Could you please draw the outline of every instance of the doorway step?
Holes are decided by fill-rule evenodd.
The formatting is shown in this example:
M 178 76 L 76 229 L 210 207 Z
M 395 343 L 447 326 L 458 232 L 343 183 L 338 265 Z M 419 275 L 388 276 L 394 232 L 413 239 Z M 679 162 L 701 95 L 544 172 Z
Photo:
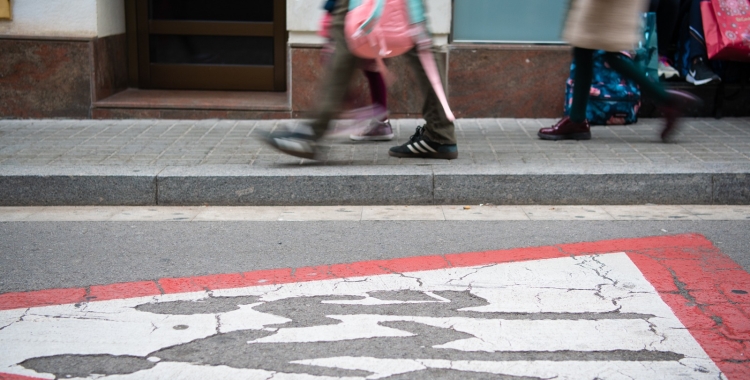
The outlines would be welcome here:
M 287 119 L 292 117 L 291 105 L 288 92 L 252 92 L 230 91 L 196 91 L 174 90 L 146 90 L 130 88 L 93 103 L 92 118 L 97 119 L 252 119 Z

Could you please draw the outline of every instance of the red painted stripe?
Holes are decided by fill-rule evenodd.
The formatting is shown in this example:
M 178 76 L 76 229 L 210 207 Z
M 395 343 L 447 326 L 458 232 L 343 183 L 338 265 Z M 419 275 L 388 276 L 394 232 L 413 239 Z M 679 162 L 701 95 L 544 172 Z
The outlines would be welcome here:
M 654 251 L 671 249 L 681 252 L 692 252 L 713 247 L 708 240 L 697 234 L 610 240 L 588 243 L 565 244 L 554 246 L 525 248 L 467 253 L 379 260 L 327 266 L 265 270 L 241 273 L 175 278 L 164 278 L 154 282 L 135 282 L 96 286 L 92 286 L 88 294 L 84 288 L 57 289 L 26 292 L 0 294 L 0 310 L 82 302 L 96 300 L 103 300 L 157 295 L 162 292 L 168 294 L 264 285 L 354 277 L 439 269 L 450 267 L 459 267 L 544 259 L 576 255 L 624 251 L 635 252 L 646 250 Z
M 152 296 L 162 294 L 154 281 L 145 281 L 141 282 L 123 283 L 99 286 L 91 286 L 89 292 L 86 298 L 92 301 L 99 301 L 115 299 L 131 298 L 135 297 Z
M 4 373 L 0 373 L 0 380 L 38 380 L 42 378 L 40 378 L 23 376 L 19 375 Z
M 85 301 L 86 290 L 83 288 L 67 288 L 65 289 L 54 289 L 26 292 L 8 293 L 0 295 L 0 310 L 5 310 L 38 306 L 54 305 L 76 303 Z
M 698 235 L 678 237 L 673 247 L 652 247 L 642 246 L 640 250 L 628 252 L 628 256 L 639 268 L 648 281 L 652 283 L 662 298 L 727 377 L 731 379 L 750 379 L 750 304 L 750 275 L 735 262 L 723 254 L 706 239 Z M 682 238 L 687 244 L 680 246 Z

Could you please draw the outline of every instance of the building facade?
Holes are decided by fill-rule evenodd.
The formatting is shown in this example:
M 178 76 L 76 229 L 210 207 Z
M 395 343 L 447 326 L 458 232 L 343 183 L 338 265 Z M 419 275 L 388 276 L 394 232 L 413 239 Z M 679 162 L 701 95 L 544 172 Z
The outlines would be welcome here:
M 305 117 L 313 108 L 318 97 L 317 87 L 323 70 L 322 49 L 323 39 L 317 35 L 323 0 L 0 0 L 9 4 L 13 18 L 0 21 L 0 118 L 278 118 Z M 446 78 L 450 104 L 457 117 L 558 117 L 562 112 L 562 99 L 570 61 L 570 48 L 558 40 L 566 2 L 542 0 L 425 0 L 435 41 Z M 415 81 L 401 58 L 394 58 L 388 65 L 398 79 L 389 89 L 389 108 L 394 117 L 419 116 L 423 99 L 413 91 Z M 360 74 L 352 86 L 349 105 L 366 104 L 368 99 L 364 78 Z

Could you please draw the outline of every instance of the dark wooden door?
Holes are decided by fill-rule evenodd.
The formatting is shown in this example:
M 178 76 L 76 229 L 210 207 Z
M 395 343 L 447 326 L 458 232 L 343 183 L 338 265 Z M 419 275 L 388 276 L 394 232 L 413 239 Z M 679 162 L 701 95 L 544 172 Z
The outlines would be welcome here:
M 131 82 L 136 79 L 138 87 L 150 89 L 236 90 L 286 91 L 286 0 L 127 0 Z

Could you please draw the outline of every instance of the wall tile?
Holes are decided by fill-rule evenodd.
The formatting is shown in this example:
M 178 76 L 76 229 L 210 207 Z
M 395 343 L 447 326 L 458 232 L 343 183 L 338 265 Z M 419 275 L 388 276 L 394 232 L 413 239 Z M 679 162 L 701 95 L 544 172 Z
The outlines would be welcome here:
M 488 117 L 549 118 L 562 116 L 565 91 L 565 82 L 568 76 L 571 59 L 570 47 L 520 46 L 516 47 L 484 45 L 455 45 L 450 48 L 449 63 L 449 87 L 450 103 L 456 116 L 465 118 Z
M 12 39 L 0 39 L 0 51 L 2 55 L 0 61 L 0 117 L 27 118 L 42 118 L 57 117 L 86 118 L 90 116 L 91 96 L 91 50 L 90 43 L 86 41 L 55 41 Z

